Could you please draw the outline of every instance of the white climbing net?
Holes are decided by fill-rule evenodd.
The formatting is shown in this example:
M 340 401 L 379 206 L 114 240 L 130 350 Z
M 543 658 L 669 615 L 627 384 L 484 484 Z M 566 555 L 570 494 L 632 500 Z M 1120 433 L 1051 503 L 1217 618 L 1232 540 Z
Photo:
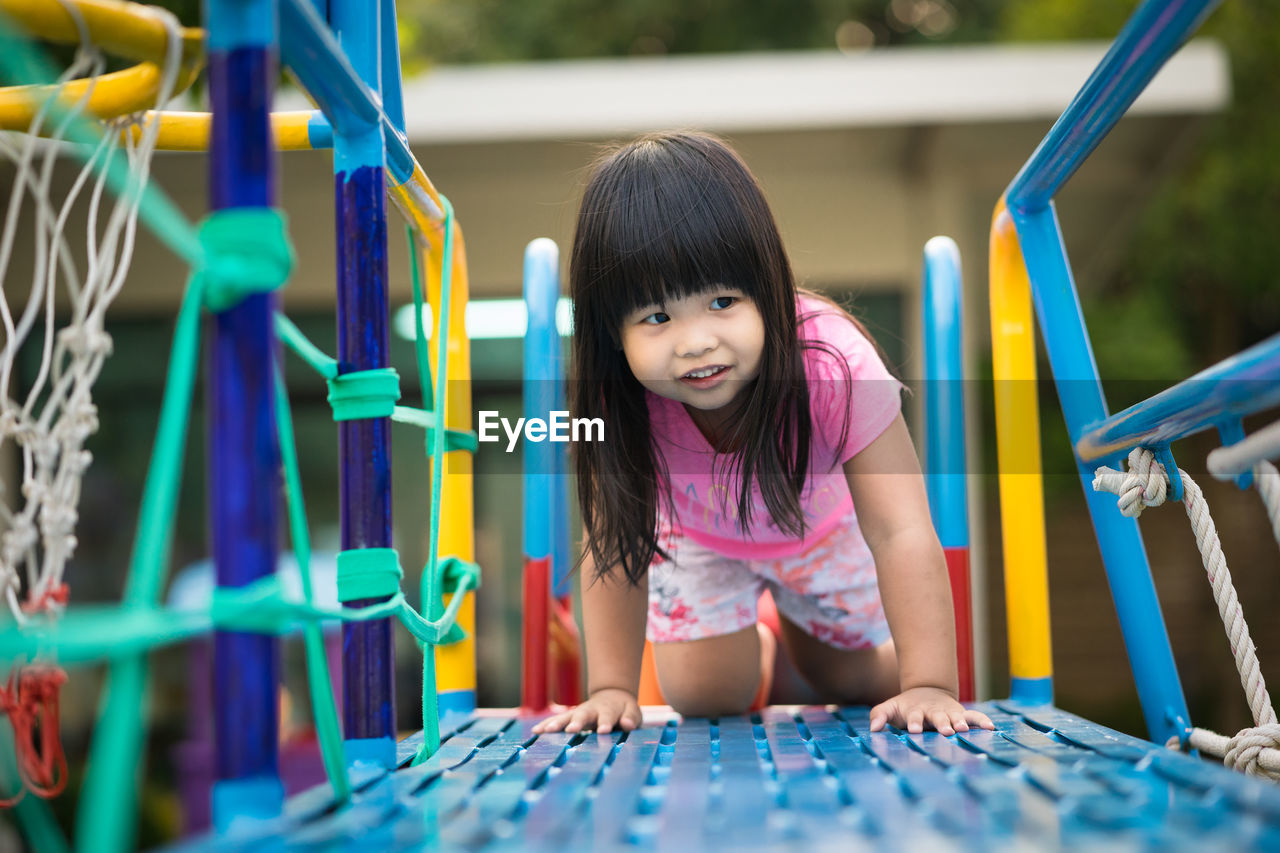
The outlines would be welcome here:
M 1216 529 L 1200 488 L 1184 470 L 1178 469 L 1184 488 L 1183 504 L 1191 523 L 1255 724 L 1230 738 L 1198 727 L 1191 730 L 1187 743 L 1191 747 L 1223 759 L 1226 765 L 1250 774 L 1280 780 L 1280 728 L 1229 571 Z M 1165 469 L 1146 448 L 1136 448 L 1129 454 L 1127 473 L 1104 467 L 1095 470 L 1094 490 L 1117 494 L 1122 515 L 1137 518 L 1145 507 L 1161 505 L 1165 501 L 1169 483 Z M 1280 544 L 1280 473 L 1272 463 L 1261 458 L 1252 465 L 1253 478 L 1266 507 L 1276 540 Z M 1176 737 L 1168 745 L 1180 745 Z
M 0 132 L 0 157 L 17 167 L 0 238 L 0 454 L 20 460 L 20 471 L 0 483 L 0 589 L 13 615 L 21 622 L 35 611 L 60 612 L 65 602 L 64 569 L 75 548 L 81 478 L 93 458 L 84 443 L 99 426 L 91 389 L 113 347 L 104 325 L 106 310 L 123 286 L 133 252 L 139 208 L 160 126 L 138 114 L 101 123 L 98 141 L 82 154 L 84 166 L 60 201 L 54 199 L 56 165 L 70 152 L 72 128 L 84 119 L 92 82 L 79 100 L 61 94 L 62 87 L 77 79 L 96 81 L 105 69 L 105 57 L 92 43 L 83 17 L 73 2 L 58 0 L 79 28 L 80 43 L 73 61 L 57 82 L 58 96 L 41 103 L 25 133 Z M 158 10 L 169 36 L 158 101 L 162 105 L 172 97 L 180 69 L 181 27 L 173 16 Z M 9 274 L 20 221 L 34 231 L 33 273 L 27 289 Z M 129 189 L 108 201 L 105 163 L 124 157 L 130 176 Z M 88 211 L 84 250 L 74 253 L 67 231 L 72 212 L 82 207 Z M 39 366 L 28 387 L 19 373 L 19 361 L 39 351 Z

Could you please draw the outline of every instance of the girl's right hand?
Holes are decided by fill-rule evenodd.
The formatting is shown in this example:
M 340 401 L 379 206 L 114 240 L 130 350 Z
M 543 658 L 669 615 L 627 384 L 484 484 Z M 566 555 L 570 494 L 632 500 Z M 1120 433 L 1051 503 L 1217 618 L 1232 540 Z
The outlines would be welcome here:
M 574 708 L 549 717 L 532 728 L 534 734 L 562 731 L 573 733 L 592 728 L 599 734 L 609 734 L 615 726 L 623 731 L 635 730 L 642 722 L 642 714 L 636 697 L 628 691 L 616 688 L 605 688 L 595 692 L 583 703 Z

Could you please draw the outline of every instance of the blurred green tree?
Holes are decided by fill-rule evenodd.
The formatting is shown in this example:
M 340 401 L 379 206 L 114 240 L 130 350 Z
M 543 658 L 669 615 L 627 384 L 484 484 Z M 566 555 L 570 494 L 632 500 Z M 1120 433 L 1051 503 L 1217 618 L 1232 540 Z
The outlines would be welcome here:
M 980 41 L 990 39 L 1006 0 L 791 0 L 783 4 L 772 0 L 633 0 L 623 3 L 589 0 L 410 0 L 398 6 L 403 54 L 408 62 L 458 63 L 662 54 L 825 48 L 859 49 L 873 46 L 939 40 Z

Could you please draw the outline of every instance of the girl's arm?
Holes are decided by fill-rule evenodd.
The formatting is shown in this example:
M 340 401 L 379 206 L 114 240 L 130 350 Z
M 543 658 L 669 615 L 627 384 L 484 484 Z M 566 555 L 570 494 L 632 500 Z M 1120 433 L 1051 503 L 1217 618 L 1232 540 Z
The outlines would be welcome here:
M 647 577 L 633 587 L 619 570 L 598 579 L 589 554 L 584 560 L 579 575 L 583 582 L 582 599 L 583 632 L 588 671 L 588 700 L 576 708 L 552 716 L 534 728 L 535 732 L 564 730 L 570 732 L 593 728 L 600 733 L 609 733 L 615 726 L 628 731 L 640 726 L 641 714 L 637 699 L 644 643 L 648 601 Z
M 844 464 L 860 528 L 875 560 L 880 592 L 899 663 L 900 694 L 872 709 L 872 730 L 879 730 L 887 722 L 906 726 L 911 732 L 920 732 L 926 722 L 944 734 L 967 730 L 969 721 L 989 729 L 991 720 L 979 712 L 965 710 L 957 700 L 958 685 L 954 620 L 950 587 L 943 551 L 932 524 L 921 469 L 905 423 L 900 414 L 876 440 Z

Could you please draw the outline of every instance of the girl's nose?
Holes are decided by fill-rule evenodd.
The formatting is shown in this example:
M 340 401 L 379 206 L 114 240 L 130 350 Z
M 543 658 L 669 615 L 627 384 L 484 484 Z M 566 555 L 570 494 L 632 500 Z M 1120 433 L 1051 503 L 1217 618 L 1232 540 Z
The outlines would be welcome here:
M 696 358 L 714 349 L 717 344 L 716 339 L 710 330 L 700 324 L 692 324 L 686 327 L 677 347 L 677 352 L 680 357 Z

